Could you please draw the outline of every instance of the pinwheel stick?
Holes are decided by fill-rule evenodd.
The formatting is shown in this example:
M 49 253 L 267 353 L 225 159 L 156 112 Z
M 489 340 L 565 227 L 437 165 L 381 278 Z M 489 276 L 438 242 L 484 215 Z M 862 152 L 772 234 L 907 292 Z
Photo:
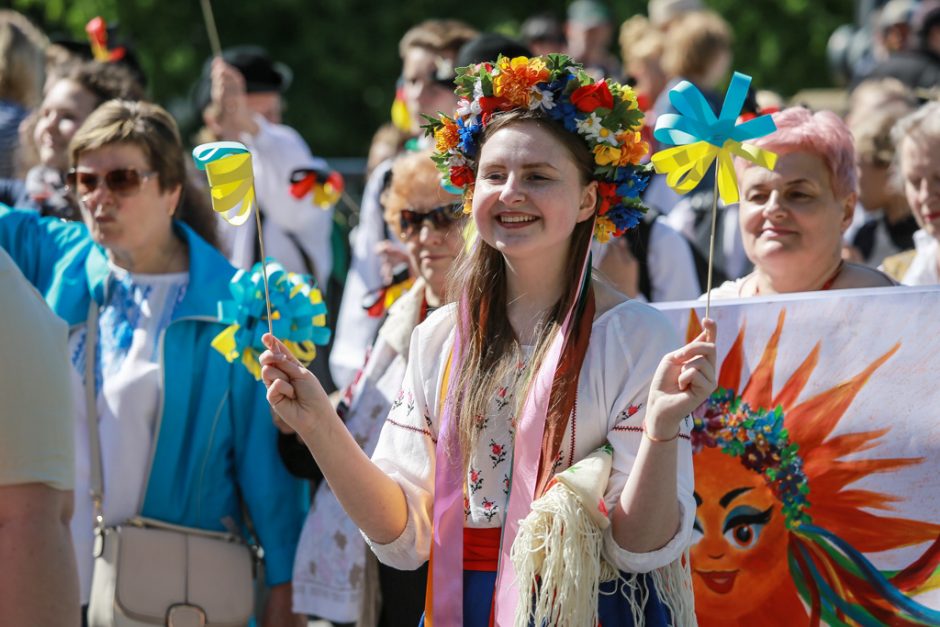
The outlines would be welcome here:
M 710 318 L 710 305 L 713 276 L 713 269 L 717 219 L 717 207 L 719 192 L 717 165 L 716 160 L 716 168 L 713 195 L 713 202 L 711 214 L 711 221 L 707 272 L 706 305 L 705 318 Z
M 260 216 L 260 210 L 256 209 L 254 213 L 256 220 L 260 254 L 261 258 L 261 269 L 265 298 L 268 328 L 271 335 L 273 335 L 273 330 L 271 304 L 266 265 L 266 257 L 263 244 L 262 227 Z
M 211 6 L 211 0 L 201 0 L 201 5 L 205 23 L 210 42 L 210 46 L 214 57 L 221 57 L 222 54 L 220 40 L 216 26 Z

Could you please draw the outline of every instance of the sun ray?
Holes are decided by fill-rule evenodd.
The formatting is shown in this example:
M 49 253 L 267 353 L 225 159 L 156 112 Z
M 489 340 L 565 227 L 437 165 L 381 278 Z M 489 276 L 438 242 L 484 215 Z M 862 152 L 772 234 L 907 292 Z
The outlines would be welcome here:
M 821 342 L 818 342 L 804 361 L 794 372 L 772 402 L 772 406 L 778 406 L 789 407 L 794 404 L 808 382 L 810 377 L 818 364 Z
M 781 309 L 778 318 L 776 328 L 768 342 L 758 365 L 753 371 L 749 380 L 740 396 L 752 407 L 771 408 L 774 372 L 774 368 L 777 356 L 779 343 L 785 319 L 785 310 Z
M 802 448 L 811 452 L 827 438 L 841 419 L 857 394 L 867 382 L 874 372 L 899 350 L 901 343 L 897 343 L 885 353 L 870 364 L 860 373 L 851 379 L 835 386 L 786 411 L 785 425 L 795 440 L 800 442 Z

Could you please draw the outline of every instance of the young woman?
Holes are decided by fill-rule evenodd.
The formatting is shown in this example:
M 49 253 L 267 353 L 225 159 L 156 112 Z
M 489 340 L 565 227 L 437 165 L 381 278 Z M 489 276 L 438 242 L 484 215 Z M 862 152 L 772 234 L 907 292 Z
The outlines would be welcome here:
M 613 459 L 603 498 L 610 524 L 605 526 L 601 559 L 622 573 L 601 594 L 599 617 L 604 625 L 683 623 L 670 615 L 683 604 L 656 587 L 668 579 L 649 573 L 678 564 L 688 545 L 695 510 L 687 416 L 715 387 L 714 323 L 690 345 L 676 350 L 675 334 L 659 313 L 618 293 L 585 271 L 592 232 L 603 240 L 636 224 L 639 211 L 635 196 L 649 177 L 638 161 L 646 150 L 637 133 L 642 120 L 631 91 L 612 83 L 595 83 L 566 57 L 505 59 L 468 68 L 458 74 L 458 121 L 444 117 L 436 126 L 437 164 L 448 173 L 449 183 L 463 188 L 479 235 L 455 271 L 458 304 L 440 308 L 414 331 L 402 392 L 390 412 L 371 462 L 347 432 L 315 378 L 299 366 L 276 339 L 268 335 L 262 373 L 273 408 L 303 437 L 336 495 L 382 561 L 398 568 L 416 568 L 430 558 L 432 583 L 427 608 L 434 625 L 508 625 L 529 610 L 519 599 L 508 554 L 518 527 L 553 476 L 609 442 Z
M 460 198 L 443 189 L 429 151 L 401 154 L 392 165 L 390 185 L 384 197 L 386 224 L 405 246 L 416 281 L 390 308 L 360 371 L 344 392 L 337 409 L 349 431 L 367 454 L 372 454 L 388 414 L 402 387 L 413 329 L 446 301 L 446 277 L 462 247 Z M 375 564 L 354 523 L 346 516 L 328 484 L 320 483 L 302 533 L 294 568 L 294 610 L 329 620 L 336 627 L 417 625 L 424 607 L 427 570 L 403 571 L 380 565 L 377 572 L 378 587 L 374 581 Z M 310 457 L 301 443 L 299 449 Z

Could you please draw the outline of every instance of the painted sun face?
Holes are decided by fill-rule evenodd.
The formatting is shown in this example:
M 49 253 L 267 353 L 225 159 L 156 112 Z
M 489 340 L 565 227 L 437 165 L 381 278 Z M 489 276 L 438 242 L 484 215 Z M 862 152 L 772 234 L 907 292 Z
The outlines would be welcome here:
M 778 501 L 761 476 L 745 468 L 738 458 L 707 448 L 695 455 L 696 499 L 698 505 L 692 539 L 691 558 L 696 608 L 701 617 L 709 616 L 731 618 L 750 613 L 763 604 L 781 585 L 789 581 L 786 530 Z

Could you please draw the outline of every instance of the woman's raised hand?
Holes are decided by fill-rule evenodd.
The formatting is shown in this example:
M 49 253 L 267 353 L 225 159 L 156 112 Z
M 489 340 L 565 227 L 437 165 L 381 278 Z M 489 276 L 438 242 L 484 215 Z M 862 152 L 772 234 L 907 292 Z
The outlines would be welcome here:
M 318 415 L 325 411 L 331 414 L 333 410 L 328 397 L 316 377 L 291 354 L 287 347 L 271 334 L 265 334 L 262 339 L 267 349 L 260 357 L 262 379 L 267 389 L 267 399 L 274 410 L 287 425 L 302 436 L 313 426 Z
M 716 341 L 717 327 L 715 321 L 707 318 L 703 320 L 704 331 L 687 345 L 664 356 L 654 374 L 650 389 L 645 428 L 655 438 L 669 439 L 677 433 L 683 419 L 705 401 L 717 387 L 716 366 Z

